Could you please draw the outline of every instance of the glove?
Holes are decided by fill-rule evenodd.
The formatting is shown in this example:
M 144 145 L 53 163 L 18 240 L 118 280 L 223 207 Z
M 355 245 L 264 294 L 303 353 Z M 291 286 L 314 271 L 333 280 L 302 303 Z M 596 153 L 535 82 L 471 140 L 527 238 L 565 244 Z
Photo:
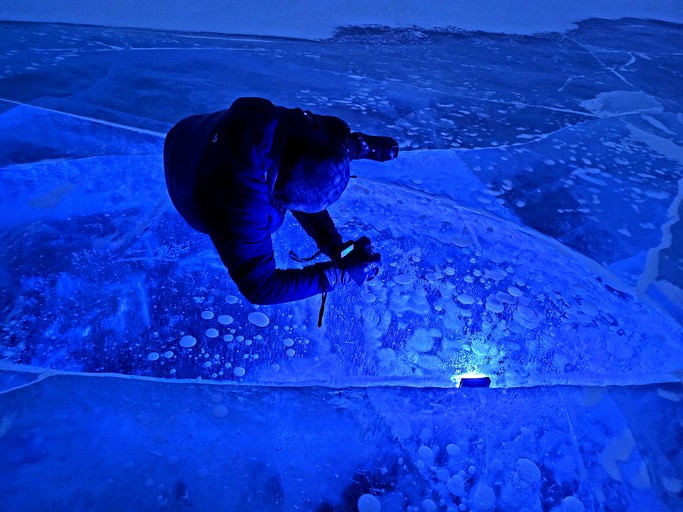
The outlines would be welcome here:
M 362 237 L 358 241 L 346 243 L 338 258 L 329 264 L 324 270 L 327 280 L 332 287 L 349 283 L 352 279 L 358 286 L 362 286 L 366 281 L 371 280 L 379 273 L 381 258 L 380 254 L 373 252 L 370 240 L 366 237 Z

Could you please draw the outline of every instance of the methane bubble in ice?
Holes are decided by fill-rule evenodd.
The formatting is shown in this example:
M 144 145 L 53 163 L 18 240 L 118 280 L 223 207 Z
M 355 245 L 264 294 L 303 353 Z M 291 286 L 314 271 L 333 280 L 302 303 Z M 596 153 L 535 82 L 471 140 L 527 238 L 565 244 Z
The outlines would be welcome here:
M 541 474 L 540 470 L 537 465 L 533 462 L 529 460 L 524 458 L 520 458 L 517 462 L 516 466 L 516 470 L 521 480 L 533 485 L 538 485 L 541 480 Z
M 460 454 L 460 448 L 455 444 L 448 444 L 446 448 L 448 454 L 452 456 L 456 456 Z
M 454 496 L 463 497 L 467 494 L 464 487 L 464 480 L 462 476 L 458 475 L 453 475 L 447 482 L 447 488 Z
M 180 343 L 181 346 L 187 348 L 191 347 L 195 345 L 197 341 L 196 338 L 190 335 L 186 335 L 181 338 Z
M 370 494 L 363 494 L 358 500 L 358 512 L 381 512 L 381 505 L 379 500 L 374 496 Z
M 264 314 L 260 312 L 253 312 L 248 315 L 248 319 L 251 323 L 260 327 L 266 327 L 269 323 L 269 318 Z
M 496 313 L 501 313 L 504 311 L 504 307 L 501 301 L 495 296 L 489 296 L 486 301 L 486 309 L 491 312 Z
M 469 305 L 473 303 L 475 299 L 471 295 L 464 293 L 457 296 L 458 301 L 462 303 L 464 305 Z
M 507 273 L 503 270 L 499 268 L 494 268 L 496 269 L 492 269 L 486 270 L 485 274 L 487 278 L 497 281 L 499 281 L 505 278 Z
M 228 410 L 226 406 L 221 404 L 216 404 L 213 408 L 212 412 L 215 417 L 220 418 L 225 418 L 228 414 Z
M 238 299 L 235 296 L 231 295 L 227 295 L 225 298 L 225 302 L 229 304 L 234 304 L 236 303 Z
M 287 338 L 283 340 L 283 342 L 284 346 L 289 347 L 293 346 L 294 344 L 294 343 L 293 339 L 289 338 Z
M 399 284 L 404 285 L 408 285 L 412 283 L 413 282 L 413 278 L 411 275 L 407 274 L 400 274 L 393 277 L 394 281 Z
M 212 319 L 214 317 L 214 313 L 210 311 L 207 310 L 202 312 L 201 315 L 202 318 L 208 320 Z
M 508 293 L 514 297 L 520 297 L 525 294 L 524 293 L 524 292 L 518 288 L 514 287 L 515 286 L 510 286 L 508 289 Z
M 174 352 L 170 351 L 166 351 L 164 354 L 164 357 L 168 359 L 172 358 L 174 356 Z
M 213 328 L 208 328 L 205 333 L 207 337 L 211 338 L 215 338 L 219 335 L 219 331 L 217 329 Z
M 477 489 L 474 495 L 474 509 L 478 511 L 485 512 L 493 512 L 495 508 L 496 497 L 494 490 L 490 487 L 486 485 L 480 485 Z
M 226 315 L 220 315 L 217 319 L 219 323 L 223 325 L 227 325 L 231 324 L 234 320 L 232 316 Z
M 155 361 L 159 359 L 160 357 L 159 353 L 155 352 L 150 352 L 147 357 L 149 361 Z
M 295 354 L 296 353 L 295 350 L 290 348 L 286 350 L 286 355 L 289 357 L 293 357 Z
M 429 499 L 425 499 L 422 503 L 423 510 L 426 512 L 436 512 L 437 508 L 436 504 L 433 500 Z
M 587 315 L 594 316 L 599 313 L 599 308 L 594 302 L 590 301 L 580 301 L 580 310 Z
M 525 327 L 529 329 L 533 329 L 537 327 L 540 321 L 540 319 L 536 313 L 532 309 L 528 307 L 523 305 L 519 305 L 517 309 L 513 314 L 514 319 L 519 323 Z
M 241 377 L 245 375 L 245 369 L 242 367 L 236 367 L 234 370 L 234 375 L 238 377 Z
M 581 501 L 573 496 L 569 496 L 564 498 L 562 502 L 563 507 L 562 510 L 568 512 L 585 512 L 585 508 Z
M 435 456 L 432 449 L 426 445 L 422 445 L 418 450 L 418 457 L 424 461 L 427 465 L 431 465 L 434 461 Z
M 516 300 L 515 299 L 511 294 L 500 291 L 496 293 L 496 298 L 500 301 L 504 303 L 511 304 L 516 304 Z

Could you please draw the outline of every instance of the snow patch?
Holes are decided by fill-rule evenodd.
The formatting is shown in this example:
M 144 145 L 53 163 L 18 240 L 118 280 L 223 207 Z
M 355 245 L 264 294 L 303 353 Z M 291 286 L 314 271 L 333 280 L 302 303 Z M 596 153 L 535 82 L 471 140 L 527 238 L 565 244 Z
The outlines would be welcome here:
M 584 101 L 580 103 L 581 107 L 599 117 L 609 117 L 619 115 L 649 112 L 650 113 L 659 113 L 663 112 L 663 107 L 654 97 L 645 93 L 638 91 L 612 91 L 598 94 L 596 98 Z

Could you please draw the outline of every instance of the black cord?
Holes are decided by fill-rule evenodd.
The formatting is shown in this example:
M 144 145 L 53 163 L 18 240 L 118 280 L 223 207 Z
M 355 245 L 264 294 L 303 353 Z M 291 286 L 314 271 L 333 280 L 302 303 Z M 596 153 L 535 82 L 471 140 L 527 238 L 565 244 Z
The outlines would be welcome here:
M 322 327 L 322 324 L 324 312 L 327 296 L 327 292 L 323 292 L 322 295 L 322 300 L 320 310 L 319 312 L 318 327 Z

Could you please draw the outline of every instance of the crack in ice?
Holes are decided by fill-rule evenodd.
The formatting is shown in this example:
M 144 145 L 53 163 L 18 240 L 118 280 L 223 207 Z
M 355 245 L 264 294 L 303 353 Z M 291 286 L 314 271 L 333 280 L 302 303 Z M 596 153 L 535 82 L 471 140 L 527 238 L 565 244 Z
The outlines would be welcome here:
M 565 38 L 584 50 L 592 56 L 600 65 L 604 70 L 616 76 L 620 80 L 626 84 L 633 89 L 643 92 L 637 87 L 632 84 L 622 75 L 614 68 L 607 65 L 601 60 L 589 46 L 582 44 L 575 40 L 569 37 L 565 36 Z M 625 52 L 615 52 L 622 54 Z M 630 56 L 633 58 L 633 55 Z
M 70 117 L 116 128 L 127 130 L 142 134 L 150 135 L 164 139 L 167 134 L 141 128 L 134 127 L 100 119 L 76 114 L 39 106 L 34 105 L 5 98 L 0 98 L 0 101 L 28 108 Z
M 667 221 L 661 226 L 662 235 L 662 239 L 659 245 L 649 250 L 647 254 L 645 266 L 636 286 L 636 291 L 641 295 L 645 293 L 650 286 L 659 276 L 660 252 L 671 247 L 673 240 L 673 236 L 671 230 L 672 226 L 681 220 L 679 210 L 683 202 L 683 177 L 678 182 L 678 193 L 669 208 Z

